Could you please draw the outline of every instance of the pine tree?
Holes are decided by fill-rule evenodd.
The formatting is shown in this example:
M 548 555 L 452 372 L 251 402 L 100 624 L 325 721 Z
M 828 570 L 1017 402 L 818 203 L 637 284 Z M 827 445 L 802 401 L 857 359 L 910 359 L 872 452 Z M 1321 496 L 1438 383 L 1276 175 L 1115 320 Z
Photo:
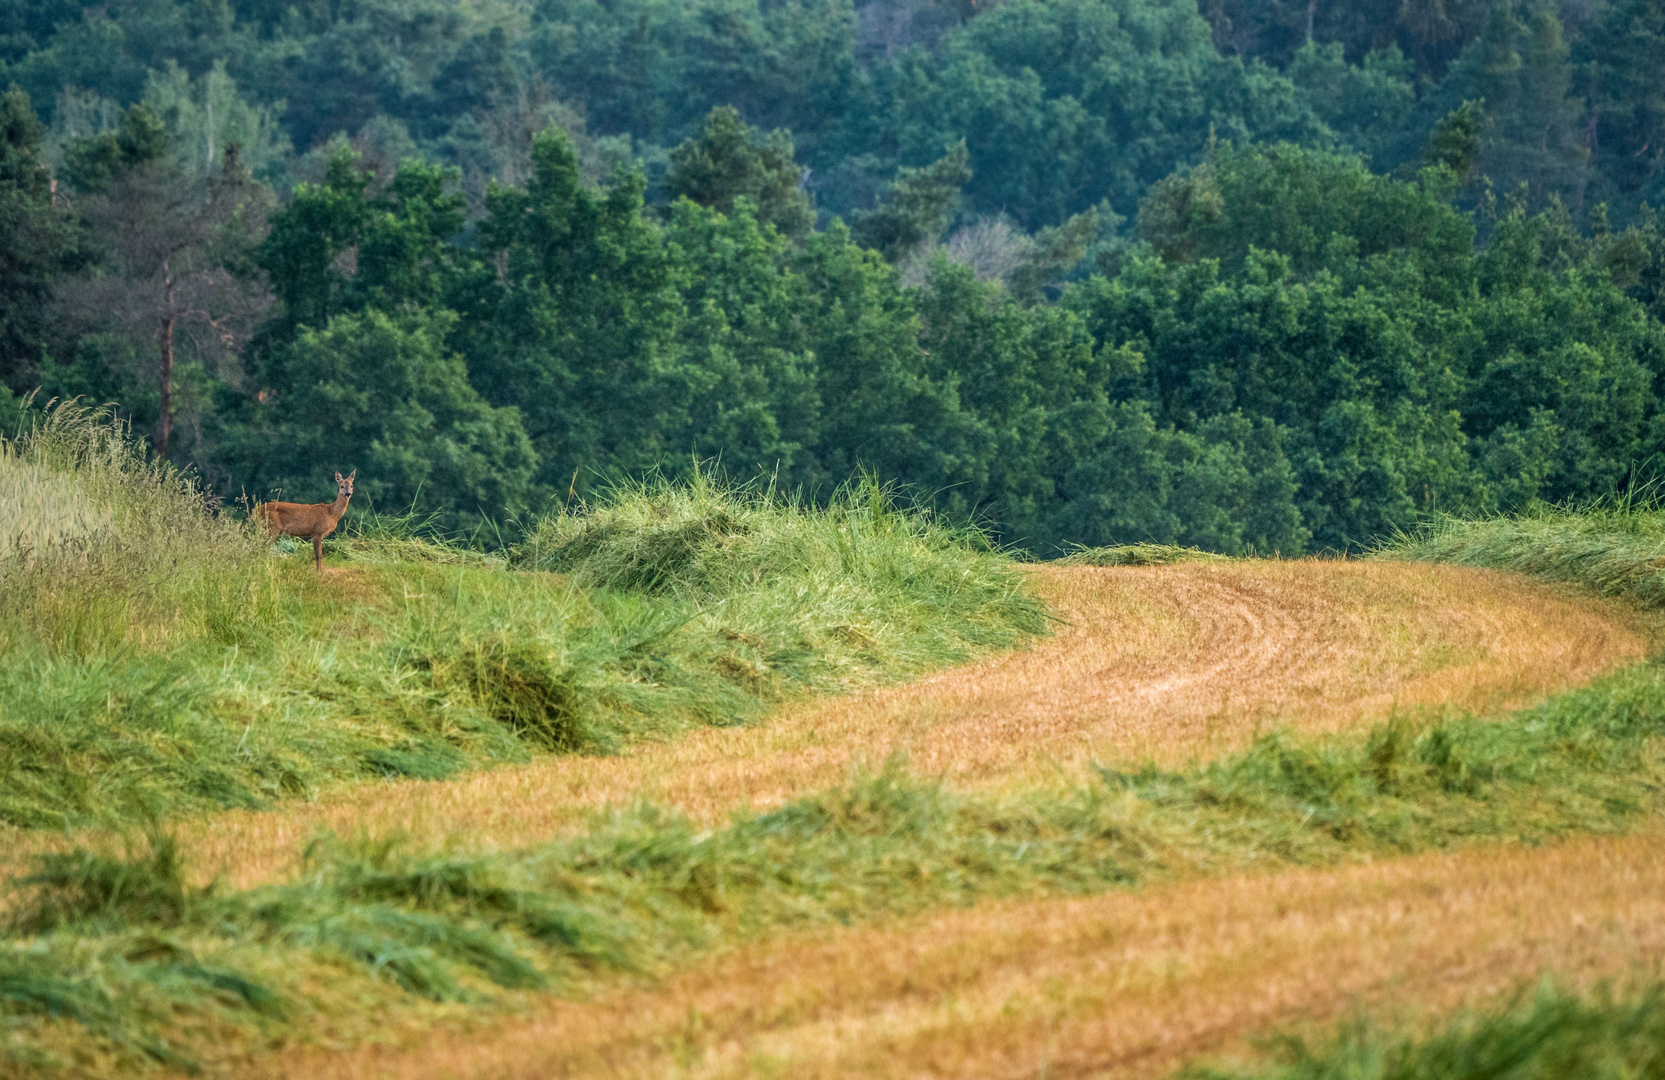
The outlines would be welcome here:
M 1514 134 L 1520 143 L 1525 176 L 1538 203 L 1557 195 L 1576 212 L 1582 209 L 1587 150 L 1580 138 L 1580 121 L 1584 114 L 1583 102 L 1573 96 L 1573 71 L 1561 24 L 1552 10 L 1546 7 L 1533 11 L 1527 28 L 1525 57 L 1521 72 L 1520 106 Z
M 24 92 L 14 89 L 0 96 L 0 386 L 23 392 L 33 388 L 47 333 L 46 301 L 57 278 L 77 261 L 80 237 L 63 201 L 54 198 L 53 182 L 38 156 L 43 131 Z
M 1588 157 L 1582 134 L 1584 102 L 1572 93 L 1574 70 L 1560 21 L 1549 7 L 1535 8 L 1523 24 L 1511 2 L 1496 3 L 1480 37 L 1468 51 L 1453 78 L 1464 97 L 1485 100 L 1487 124 L 1476 169 L 1497 188 L 1509 192 L 1525 184 L 1530 206 L 1541 207 L 1558 200 L 1576 210 L 1582 207 Z
M 149 345 L 134 352 L 153 356 L 156 394 L 155 447 L 159 457 L 173 450 L 180 368 L 186 363 L 204 366 L 232 361 L 264 309 L 264 289 L 233 270 L 249 255 L 265 215 L 270 193 L 253 179 L 234 145 L 225 147 L 220 168 L 205 175 L 194 174 L 168 155 L 166 131 L 150 109 L 141 103 L 128 109 L 117 129 L 79 141 L 68 153 L 69 168 L 85 195 L 79 208 L 99 249 L 97 272 L 60 287 L 57 300 L 67 323 L 87 333 L 115 333 Z
M 737 109 L 721 106 L 708 115 L 700 132 L 671 151 L 666 185 L 672 197 L 681 196 L 731 215 L 737 197 L 751 199 L 760 222 L 771 223 L 787 235 L 800 238 L 814 225 L 815 213 L 802 186 L 803 170 L 795 161 L 791 135 L 782 129 L 764 136 L 741 120 Z
M 962 139 L 937 161 L 922 168 L 901 167 L 878 207 L 858 213 L 853 231 L 855 239 L 863 245 L 879 250 L 889 262 L 899 262 L 937 240 L 952 221 L 958 209 L 961 189 L 971 178 L 967 147 Z
M 1622 0 L 1608 7 L 1580 44 L 1578 60 L 1591 74 L 1592 98 L 1587 138 L 1593 157 L 1593 168 L 1610 185 L 1609 195 L 1622 215 L 1643 200 L 1657 203 L 1665 193 L 1665 0 Z

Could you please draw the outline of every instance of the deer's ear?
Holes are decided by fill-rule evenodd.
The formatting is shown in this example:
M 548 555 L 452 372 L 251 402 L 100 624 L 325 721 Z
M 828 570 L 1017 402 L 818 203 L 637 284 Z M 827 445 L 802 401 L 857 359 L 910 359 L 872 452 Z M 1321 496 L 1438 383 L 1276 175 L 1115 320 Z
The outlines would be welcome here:
M 349 475 L 347 478 L 349 482 L 353 481 L 356 477 L 356 467 Z
M 338 470 L 335 474 L 335 479 L 338 484 L 344 481 L 343 480 L 342 474 L 340 474 Z

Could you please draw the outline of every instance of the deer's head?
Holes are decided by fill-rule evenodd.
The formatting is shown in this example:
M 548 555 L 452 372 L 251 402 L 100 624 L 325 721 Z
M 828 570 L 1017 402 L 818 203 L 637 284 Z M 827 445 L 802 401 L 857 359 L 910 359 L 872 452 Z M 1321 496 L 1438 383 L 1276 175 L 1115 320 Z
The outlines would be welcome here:
M 338 486 L 338 498 L 345 499 L 352 497 L 354 486 L 354 480 L 356 476 L 356 468 L 344 478 L 338 471 L 335 475 L 335 479 Z

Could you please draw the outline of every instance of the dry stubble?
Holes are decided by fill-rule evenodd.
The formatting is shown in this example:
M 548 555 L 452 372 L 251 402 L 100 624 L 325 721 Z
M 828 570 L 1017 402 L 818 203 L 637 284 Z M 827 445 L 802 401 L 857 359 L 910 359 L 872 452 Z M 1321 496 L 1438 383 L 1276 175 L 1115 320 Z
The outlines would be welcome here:
M 865 1077 L 1150 1076 L 1198 1056 L 1243 1053 L 1246 1038 L 1280 1027 L 1324 1024 L 1361 1007 L 1412 1019 L 1483 1001 L 1551 972 L 1570 985 L 1657 978 L 1665 951 L 1665 835 L 1651 833 L 1622 838 L 1585 838 L 1538 850 L 1514 846 L 1406 858 L 1346 868 L 1246 875 L 1079 900 L 997 904 L 881 926 L 758 945 L 646 989 L 621 991 L 583 1003 L 552 1003 L 538 1015 L 488 1028 L 433 1034 L 408 1049 L 377 1048 L 344 1055 L 302 1054 L 263 1064 L 263 1075 L 342 1080 L 599 1077 Z

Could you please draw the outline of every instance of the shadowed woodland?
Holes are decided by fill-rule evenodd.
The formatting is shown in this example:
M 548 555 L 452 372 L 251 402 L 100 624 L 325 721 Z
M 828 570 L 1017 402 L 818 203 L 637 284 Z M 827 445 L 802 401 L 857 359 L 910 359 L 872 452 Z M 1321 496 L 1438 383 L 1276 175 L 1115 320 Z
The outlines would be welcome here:
M 1435 511 L 1487 512 L 1646 488 L 1660 471 L 1665 249 L 1655 211 L 1665 190 L 1665 6 L 1656 1 L 1297 6 L 1269 0 L 1014 0 L 1010 3 L 495 0 L 24 2 L 1 15 L 0 425 L 13 431 L 51 397 L 115 403 L 162 458 L 195 468 L 218 497 L 315 501 L 335 470 L 360 469 L 363 506 L 417 512 L 493 547 L 514 542 L 529 515 L 654 471 L 684 476 L 702 459 L 822 500 L 860 468 L 1040 556 L 1082 545 L 1177 543 L 1225 553 L 1353 550 Z

